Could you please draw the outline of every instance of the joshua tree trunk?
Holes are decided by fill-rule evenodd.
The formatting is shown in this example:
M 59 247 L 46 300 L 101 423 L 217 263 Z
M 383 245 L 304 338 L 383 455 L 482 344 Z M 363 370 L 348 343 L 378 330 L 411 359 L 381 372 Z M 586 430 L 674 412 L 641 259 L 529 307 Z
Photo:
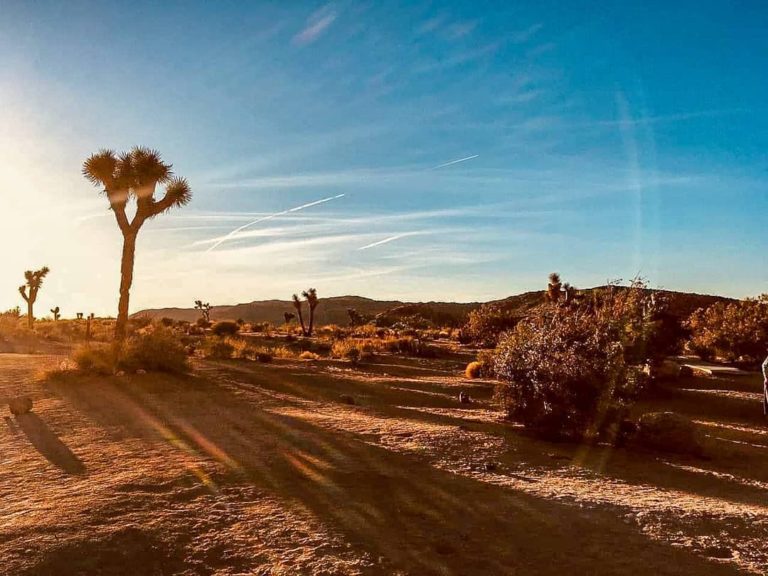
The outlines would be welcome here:
M 307 332 L 303 318 L 303 314 L 300 308 L 297 309 L 297 310 L 303 336 L 307 336 Z
M 309 322 L 308 331 L 307 335 L 310 337 L 312 336 L 314 320 L 314 310 L 311 306 L 310 309 L 310 315 Z
M 121 274 L 120 293 L 118 309 L 118 315 L 116 324 L 115 335 L 116 340 L 119 342 L 124 341 L 127 331 L 130 291 L 132 285 L 136 243 L 137 235 L 129 233 L 124 235 L 124 240 L 121 264 Z
M 28 325 L 29 329 L 33 329 L 34 323 L 33 307 L 34 303 L 31 298 L 27 300 L 27 309 Z

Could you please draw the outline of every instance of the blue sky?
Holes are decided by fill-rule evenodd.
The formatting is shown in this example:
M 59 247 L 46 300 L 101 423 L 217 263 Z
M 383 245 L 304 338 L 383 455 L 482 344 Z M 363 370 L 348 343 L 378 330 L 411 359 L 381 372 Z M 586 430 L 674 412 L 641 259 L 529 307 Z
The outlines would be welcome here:
M 542 287 L 553 269 L 579 287 L 642 274 L 658 287 L 742 296 L 768 291 L 766 215 L 768 211 L 768 34 L 768 8 L 763 2 L 333 2 L 99 3 L 3 2 L 0 30 L 0 238 L 8 245 L 0 277 L 0 308 L 15 305 L 23 269 L 47 264 L 53 269 L 40 306 L 59 305 L 66 311 L 113 313 L 117 294 L 120 236 L 103 198 L 80 175 L 81 160 L 101 147 L 126 148 L 139 143 L 157 148 L 194 187 L 191 205 L 147 224 L 140 238 L 132 307 L 189 305 L 196 297 L 222 304 L 286 296 L 312 285 L 323 295 L 353 294 L 413 300 L 484 300 Z M 231 236 L 244 224 L 309 204 L 314 205 L 263 220 Z

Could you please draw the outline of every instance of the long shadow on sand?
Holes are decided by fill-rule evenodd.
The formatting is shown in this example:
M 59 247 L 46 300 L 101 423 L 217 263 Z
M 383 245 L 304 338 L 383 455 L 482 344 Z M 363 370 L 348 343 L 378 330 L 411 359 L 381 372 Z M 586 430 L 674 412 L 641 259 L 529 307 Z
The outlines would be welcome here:
M 59 393 L 93 420 L 112 427 L 129 426 L 130 433 L 139 433 L 158 442 L 164 441 L 151 428 L 141 431 L 135 415 L 142 414 L 144 422 L 157 422 L 195 450 L 201 458 L 215 459 L 231 472 L 216 479 L 221 483 L 246 483 L 263 488 L 285 500 L 287 507 L 300 505 L 340 533 L 353 546 L 385 561 L 372 574 L 393 574 L 398 568 L 414 574 L 467 575 L 506 574 L 533 575 L 576 574 L 610 575 L 655 573 L 660 575 L 737 574 L 735 568 L 706 561 L 687 551 L 652 541 L 608 511 L 589 511 L 439 470 L 413 457 L 395 453 L 367 442 L 355 434 L 329 430 L 298 417 L 274 414 L 261 407 L 262 394 L 256 390 L 250 392 L 207 379 L 189 378 L 170 384 L 167 378 L 159 389 L 148 379 L 133 383 L 109 381 L 58 387 Z M 101 389 L 98 395 L 91 393 L 95 385 Z
M 68 448 L 40 417 L 33 412 L 15 416 L 16 424 L 38 452 L 50 462 L 68 474 L 75 475 L 85 473 L 85 467 L 78 457 Z

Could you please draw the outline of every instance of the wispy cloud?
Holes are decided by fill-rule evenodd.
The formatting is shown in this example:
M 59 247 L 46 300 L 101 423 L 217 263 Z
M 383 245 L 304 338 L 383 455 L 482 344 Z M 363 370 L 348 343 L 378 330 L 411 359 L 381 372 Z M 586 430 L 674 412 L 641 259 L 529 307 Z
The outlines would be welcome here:
M 512 42 L 517 44 L 521 44 L 526 42 L 538 33 L 537 32 L 544 26 L 540 23 L 532 25 L 525 29 L 511 34 L 510 38 Z
M 458 159 L 434 166 L 429 170 L 434 170 L 440 168 L 446 167 L 455 164 L 467 161 L 479 157 L 479 154 L 475 154 L 467 157 Z
M 417 233 L 403 233 L 391 236 L 379 241 L 368 244 L 357 249 L 358 251 L 370 249 L 379 246 L 398 240 L 402 238 L 415 235 Z
M 334 22 L 337 16 L 336 12 L 328 4 L 326 6 L 312 14 L 307 20 L 303 29 L 293 37 L 293 44 L 300 46 L 309 45 L 318 39 Z
M 245 229 L 256 224 L 281 216 L 289 214 L 315 206 L 343 197 L 346 194 L 340 194 L 335 196 L 322 199 L 269 215 L 259 218 L 237 228 L 225 236 L 219 239 L 210 247 L 205 252 L 210 252 L 216 248 L 224 242 L 233 238 L 240 232 Z

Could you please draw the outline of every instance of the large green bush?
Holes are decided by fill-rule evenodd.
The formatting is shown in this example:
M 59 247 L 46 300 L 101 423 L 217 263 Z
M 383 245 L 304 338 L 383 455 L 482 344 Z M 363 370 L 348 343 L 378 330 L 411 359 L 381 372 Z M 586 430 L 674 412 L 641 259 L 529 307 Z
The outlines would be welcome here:
M 595 437 L 614 426 L 642 387 L 644 380 L 642 363 L 653 360 L 657 323 L 655 319 L 658 309 L 653 296 L 640 282 L 629 288 L 614 287 L 595 293 L 592 298 L 573 306 L 542 305 L 503 336 L 494 354 L 493 368 L 501 383 L 497 392 L 510 417 L 545 435 L 572 438 Z
M 466 340 L 470 341 L 485 347 L 492 347 L 496 345 L 500 335 L 505 331 L 513 329 L 521 318 L 497 303 L 487 303 L 470 312 L 467 322 L 462 330 Z

